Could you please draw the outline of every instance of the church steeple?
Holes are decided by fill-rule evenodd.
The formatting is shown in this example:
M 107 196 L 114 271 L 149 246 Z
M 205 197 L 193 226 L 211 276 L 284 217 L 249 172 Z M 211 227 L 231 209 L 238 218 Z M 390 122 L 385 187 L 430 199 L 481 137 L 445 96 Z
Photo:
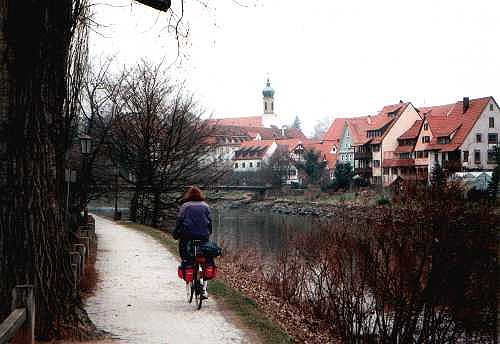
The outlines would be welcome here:
M 263 90 L 262 92 L 263 96 L 264 110 L 264 114 L 274 114 L 274 89 L 271 87 L 269 78 L 268 76 L 266 86 Z

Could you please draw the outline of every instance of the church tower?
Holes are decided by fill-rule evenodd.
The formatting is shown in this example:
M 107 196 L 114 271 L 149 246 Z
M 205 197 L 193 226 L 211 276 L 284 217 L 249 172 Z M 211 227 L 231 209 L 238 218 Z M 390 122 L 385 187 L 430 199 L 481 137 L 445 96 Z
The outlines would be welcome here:
M 264 111 L 263 120 L 263 127 L 269 127 L 273 126 L 280 127 L 280 124 L 277 116 L 274 112 L 274 95 L 275 91 L 270 84 L 269 77 L 267 80 L 266 87 L 262 90 L 263 98 Z
M 274 96 L 275 90 L 270 86 L 270 82 L 268 77 L 267 79 L 266 87 L 265 87 L 262 92 L 263 96 L 264 108 L 264 114 L 273 114 L 274 112 Z

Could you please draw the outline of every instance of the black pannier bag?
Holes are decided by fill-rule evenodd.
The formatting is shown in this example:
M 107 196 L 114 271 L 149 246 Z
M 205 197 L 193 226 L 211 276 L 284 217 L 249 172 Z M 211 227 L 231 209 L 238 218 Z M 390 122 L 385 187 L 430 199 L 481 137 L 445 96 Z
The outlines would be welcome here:
M 222 249 L 213 241 L 208 241 L 202 244 L 201 243 L 200 248 L 203 253 L 205 257 L 215 258 L 216 257 L 221 256 L 222 252 Z

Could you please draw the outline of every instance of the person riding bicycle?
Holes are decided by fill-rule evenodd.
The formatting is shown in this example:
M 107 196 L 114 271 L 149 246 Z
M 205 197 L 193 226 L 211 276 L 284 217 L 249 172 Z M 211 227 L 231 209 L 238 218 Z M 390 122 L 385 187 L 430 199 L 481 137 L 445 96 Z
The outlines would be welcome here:
M 179 252 L 182 260 L 187 261 L 191 258 L 188 251 L 188 243 L 192 240 L 199 240 L 203 242 L 207 242 L 212 232 L 212 223 L 210 211 L 208 204 L 205 201 L 205 197 L 199 188 L 191 186 L 185 194 L 177 218 L 176 227 L 173 234 L 175 240 L 179 240 Z M 207 298 L 206 285 L 205 283 L 204 288 L 203 296 Z

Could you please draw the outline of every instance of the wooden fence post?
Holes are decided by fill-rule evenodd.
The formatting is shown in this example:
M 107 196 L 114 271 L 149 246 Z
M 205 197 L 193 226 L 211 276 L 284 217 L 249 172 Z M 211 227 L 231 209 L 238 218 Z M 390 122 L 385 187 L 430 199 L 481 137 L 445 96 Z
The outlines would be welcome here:
M 79 253 L 81 257 L 80 265 L 81 269 L 81 275 L 83 275 L 86 261 L 86 250 L 85 245 L 81 244 L 75 244 L 76 249 Z
M 15 287 L 12 292 L 12 311 L 19 308 L 26 308 L 26 321 L 19 331 L 17 338 L 23 339 L 23 343 L 31 344 L 35 344 L 34 330 L 35 328 L 35 310 L 34 289 L 33 285 L 20 285 Z
M 81 236 L 79 239 L 81 244 L 83 244 L 85 247 L 85 257 L 87 260 L 90 256 L 90 241 L 88 237 Z
M 74 287 L 75 297 L 78 293 L 79 287 L 79 280 L 82 273 L 81 268 L 81 257 L 79 252 L 70 252 L 72 268 L 73 272 L 74 284 L 73 289 Z

